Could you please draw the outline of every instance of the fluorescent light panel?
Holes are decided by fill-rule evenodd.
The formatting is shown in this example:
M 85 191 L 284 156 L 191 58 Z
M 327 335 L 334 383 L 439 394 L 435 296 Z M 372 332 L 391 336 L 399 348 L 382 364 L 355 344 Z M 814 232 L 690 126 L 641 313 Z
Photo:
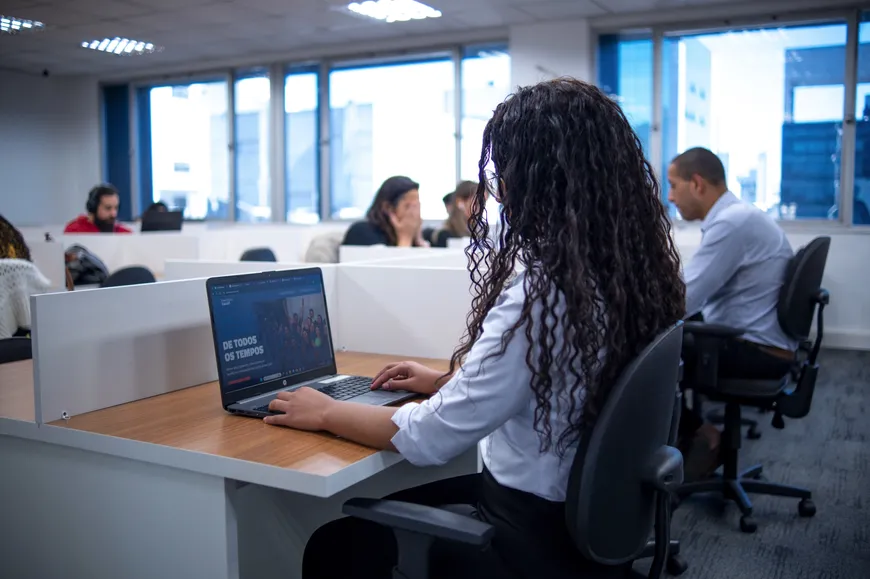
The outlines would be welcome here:
M 390 23 L 441 17 L 441 12 L 427 5 L 415 0 L 367 0 L 363 2 L 354 2 L 348 5 L 348 10 L 357 14 Z
M 44 30 L 44 25 L 42 22 L 8 16 L 4 15 L 0 15 L 0 33 L 17 34 L 23 32 Z
M 116 55 L 139 55 L 151 53 L 162 50 L 162 47 L 157 47 L 151 43 L 118 37 L 112 38 L 105 38 L 101 40 L 97 39 L 90 41 L 83 41 L 80 47 Z

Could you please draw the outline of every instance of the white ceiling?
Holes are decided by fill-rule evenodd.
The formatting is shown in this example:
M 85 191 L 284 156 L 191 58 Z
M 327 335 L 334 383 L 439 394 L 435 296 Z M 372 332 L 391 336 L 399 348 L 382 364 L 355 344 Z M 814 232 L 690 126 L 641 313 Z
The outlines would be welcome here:
M 506 26 L 567 18 L 595 17 L 688 6 L 722 4 L 722 0 L 423 0 L 444 13 L 440 19 L 388 24 L 361 17 L 342 10 L 349 0 L 0 0 L 0 14 L 44 22 L 45 31 L 15 35 L 0 34 L 0 67 L 38 74 L 47 69 L 52 74 L 81 74 L 101 76 L 137 75 L 145 71 L 182 68 L 201 70 L 229 62 L 254 61 L 259 55 L 274 60 L 275 55 L 289 55 L 334 45 L 355 45 L 375 41 L 401 41 L 448 34 L 504 30 Z M 162 52 L 143 56 L 122 56 L 100 53 L 80 47 L 81 42 L 118 36 L 154 43 L 165 48 Z

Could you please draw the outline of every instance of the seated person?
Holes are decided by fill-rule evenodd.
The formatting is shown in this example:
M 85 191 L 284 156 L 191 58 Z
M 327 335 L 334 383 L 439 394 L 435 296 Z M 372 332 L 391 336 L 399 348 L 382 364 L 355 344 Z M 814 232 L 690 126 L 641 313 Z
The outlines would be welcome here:
M 80 216 L 68 223 L 65 228 L 64 233 L 133 233 L 130 229 L 116 222 L 120 200 L 119 194 L 116 188 L 110 184 L 103 184 L 95 187 L 89 192 L 86 208 L 87 213 Z
M 743 202 L 727 189 L 725 170 L 719 158 L 707 149 L 693 148 L 676 157 L 670 164 L 667 176 L 670 185 L 669 200 L 676 205 L 682 217 L 689 221 L 701 220 L 702 242 L 697 252 L 684 269 L 687 316 L 701 316 L 704 321 L 745 329 L 743 335 L 727 344 L 719 359 L 719 372 L 722 377 L 753 377 L 761 379 L 774 379 L 786 376 L 793 362 L 797 343 L 785 335 L 778 323 L 777 304 L 787 265 L 794 254 L 785 234 L 773 218 L 752 204 Z M 707 476 L 718 466 L 719 431 L 696 414 L 684 408 L 681 419 L 680 434 L 686 460 L 686 478 Z M 691 376 L 695 359 L 689 339 L 684 344 L 684 375 Z
M 10 222 L 0 215 L 0 259 L 20 259 L 30 261 L 31 259 L 30 252 L 21 232 L 16 229 Z
M 569 474 L 582 430 L 593 423 L 623 369 L 659 334 L 684 317 L 685 295 L 676 251 L 655 177 L 625 116 L 611 99 L 595 86 L 571 79 L 559 79 L 520 89 L 497 107 L 483 134 L 495 168 L 492 193 L 501 204 L 508 225 L 503 246 L 489 248 L 485 259 L 469 267 L 479 295 L 468 318 L 466 338 L 453 354 L 448 374 L 407 362 L 388 365 L 373 381 L 372 388 L 406 389 L 432 398 L 398 407 L 379 407 L 335 400 L 309 387 L 281 393 L 269 406 L 278 413 L 265 418 L 265 423 L 315 431 L 325 430 L 373 448 L 395 450 L 417 466 L 444 464 L 479 444 L 484 471 L 401 491 L 388 498 L 430 505 L 473 504 L 476 517 L 496 527 L 492 547 L 483 551 L 437 540 L 432 549 L 433 576 L 476 579 L 584 577 L 601 569 L 598 564 L 582 558 L 573 545 L 565 523 L 565 504 Z M 304 552 L 302 578 L 389 578 L 397 557 L 394 538 L 389 528 L 347 517 L 324 525 L 311 537 Z M 474 244 L 485 234 L 485 191 L 480 190 L 472 203 L 471 238 Z M 514 279 L 518 258 L 527 268 Z M 336 544 L 348 547 L 336 558 Z
M 471 213 L 471 202 L 479 186 L 476 182 L 464 181 L 459 184 L 454 192 L 445 197 L 445 204 L 448 210 L 448 218 L 439 229 L 429 229 L 425 230 L 424 238 L 434 247 L 447 247 L 448 239 L 453 238 L 464 238 L 470 235 L 467 222 Z M 449 204 L 446 200 L 449 196 Z
M 168 208 L 167 204 L 162 201 L 158 201 L 153 203 L 146 209 L 145 213 L 158 212 L 168 212 Z
M 342 243 L 344 245 L 359 246 L 382 245 L 399 247 L 428 246 L 422 237 L 422 220 L 420 212 L 419 185 L 407 177 L 395 176 L 386 180 L 379 189 L 366 215 L 366 220 L 357 222 L 350 226 Z

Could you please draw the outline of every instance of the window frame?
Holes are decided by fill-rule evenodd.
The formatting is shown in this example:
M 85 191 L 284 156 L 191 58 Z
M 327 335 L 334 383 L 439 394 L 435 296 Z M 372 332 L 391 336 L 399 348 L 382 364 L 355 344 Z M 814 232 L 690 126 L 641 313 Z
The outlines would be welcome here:
M 862 9 L 845 7 L 837 9 L 823 9 L 808 11 L 790 11 L 724 18 L 715 18 L 646 24 L 624 20 L 613 25 L 604 19 L 602 24 L 591 23 L 596 54 L 592 61 L 594 78 L 598 78 L 598 53 L 600 36 L 615 35 L 630 39 L 639 35 L 651 36 L 653 44 L 653 120 L 650 133 L 650 162 L 659 178 L 664 159 L 663 154 L 663 46 L 666 39 L 674 37 L 760 29 L 833 24 L 846 25 L 844 96 L 842 128 L 843 132 L 840 167 L 840 184 L 838 196 L 838 218 L 834 220 L 780 220 L 780 224 L 788 231 L 821 233 L 845 231 L 870 234 L 870 226 L 853 224 L 856 135 L 856 108 L 859 37 Z M 679 229 L 696 227 L 675 218 L 674 225 Z
M 144 166 L 151 166 L 143 158 L 143 133 L 147 133 L 150 144 L 150 128 L 140 126 L 141 110 L 136 96 L 139 90 L 157 87 L 219 81 L 225 81 L 227 88 L 228 117 L 227 145 L 228 149 L 229 193 L 227 218 L 219 221 L 237 222 L 236 207 L 237 197 L 235 135 L 235 81 L 253 69 L 267 69 L 271 88 L 269 141 L 272 222 L 287 223 L 286 186 L 286 135 L 284 117 L 284 84 L 286 75 L 299 71 L 318 72 L 318 108 L 317 112 L 319 223 L 340 223 L 352 220 L 335 219 L 331 216 L 329 73 L 336 70 L 439 60 L 450 60 L 454 67 L 455 152 L 456 158 L 455 181 L 459 183 L 461 168 L 462 75 L 461 68 L 462 60 L 468 49 L 484 46 L 498 47 L 510 54 L 510 40 L 500 35 L 459 42 L 444 43 L 420 47 L 370 52 L 361 57 L 359 53 L 348 53 L 331 55 L 321 58 L 295 61 L 285 59 L 186 74 L 157 75 L 130 80 L 130 109 L 131 193 L 134 211 L 140 210 L 145 202 L 141 173 Z

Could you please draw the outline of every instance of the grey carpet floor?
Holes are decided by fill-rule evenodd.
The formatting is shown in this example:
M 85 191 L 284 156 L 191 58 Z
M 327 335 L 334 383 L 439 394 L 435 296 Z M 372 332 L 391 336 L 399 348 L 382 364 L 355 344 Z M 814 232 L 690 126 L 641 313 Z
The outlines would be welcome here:
M 777 430 L 770 425 L 771 414 L 758 415 L 753 409 L 744 411 L 744 416 L 758 419 L 763 437 L 755 441 L 744 439 L 741 451 L 741 467 L 762 463 L 766 480 L 807 487 L 813 491 L 818 514 L 812 518 L 799 518 L 795 499 L 752 496 L 758 529 L 753 535 L 739 532 L 739 509 L 711 495 L 687 498 L 673 516 L 673 538 L 680 539 L 689 569 L 681 578 L 688 579 L 870 579 L 870 352 L 823 351 L 820 357 L 821 370 L 810 415 L 802 420 L 787 420 L 785 430 Z

